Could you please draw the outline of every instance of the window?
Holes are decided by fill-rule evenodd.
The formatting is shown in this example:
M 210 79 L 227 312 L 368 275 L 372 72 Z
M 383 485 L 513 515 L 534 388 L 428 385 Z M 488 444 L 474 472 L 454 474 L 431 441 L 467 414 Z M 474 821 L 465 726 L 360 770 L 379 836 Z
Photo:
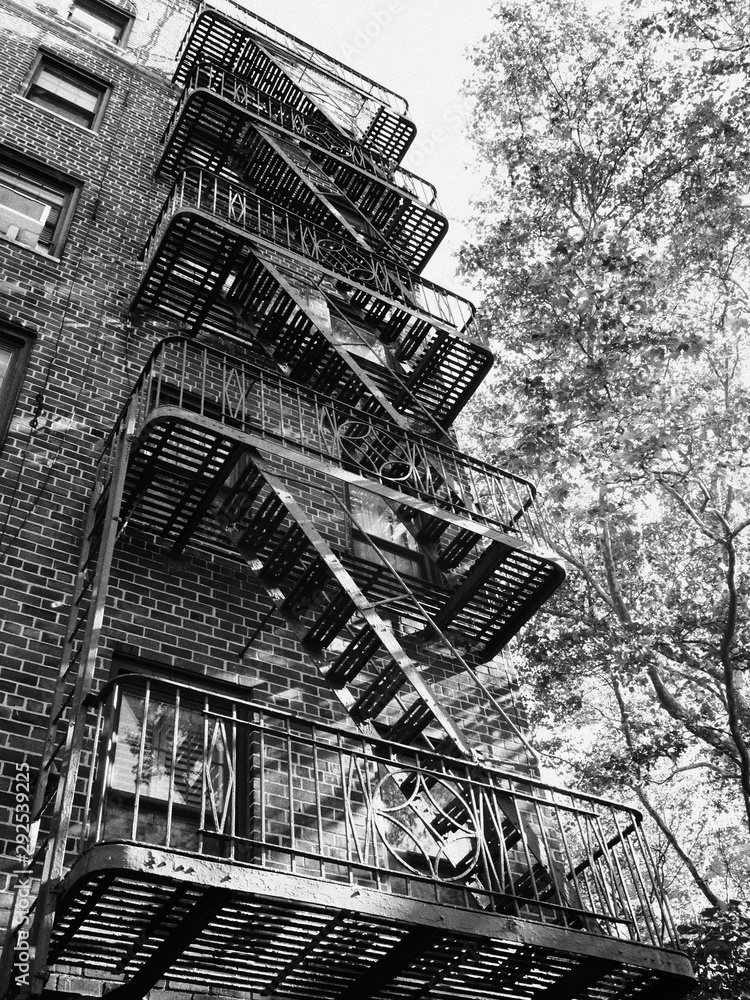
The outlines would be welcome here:
M 24 96 L 35 104 L 89 129 L 95 129 L 100 122 L 109 89 L 106 83 L 82 73 L 65 63 L 40 53 L 25 91 Z
M 377 557 L 364 534 L 370 537 L 393 567 L 400 574 L 417 578 L 426 576 L 425 559 L 421 554 L 417 543 L 404 524 L 383 498 L 358 487 L 350 487 L 350 506 L 359 530 L 355 529 L 352 540 L 354 555 L 378 563 Z
M 55 256 L 59 256 L 70 220 L 78 188 L 77 184 L 55 171 L 46 170 L 22 158 L 9 154 L 0 156 L 0 235 L 30 248 Z
M 101 39 L 121 46 L 125 43 L 133 18 L 125 12 L 96 0 L 74 0 L 67 16 L 71 22 Z
M 4 441 L 22 384 L 33 344 L 33 337 L 23 332 L 0 327 L 0 445 Z
M 94 797 L 96 813 L 91 832 L 94 839 L 127 840 L 203 854 L 242 857 L 241 845 L 235 842 L 247 829 L 247 793 L 248 735 L 242 705 L 213 692 L 198 689 L 141 674 L 123 675 L 111 691 L 102 746 L 103 753 L 97 761 L 99 789 Z

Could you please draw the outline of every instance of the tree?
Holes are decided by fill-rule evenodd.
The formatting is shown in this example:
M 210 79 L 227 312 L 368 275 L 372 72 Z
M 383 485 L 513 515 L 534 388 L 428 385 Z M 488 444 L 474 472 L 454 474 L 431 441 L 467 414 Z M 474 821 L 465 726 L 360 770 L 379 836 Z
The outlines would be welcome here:
M 538 480 L 553 545 L 571 567 L 570 581 L 522 644 L 531 710 L 542 750 L 577 781 L 597 791 L 630 792 L 649 814 L 666 846 L 664 868 L 686 917 L 708 902 L 723 914 L 733 896 L 747 894 L 750 833 L 750 684 L 747 557 L 750 540 L 750 241 L 750 13 L 740 0 L 626 2 L 616 12 L 564 0 L 503 0 L 494 9 L 496 28 L 474 55 L 472 138 L 485 169 L 485 195 L 477 206 L 473 240 L 462 248 L 462 266 L 480 287 L 483 325 L 498 357 L 494 373 L 465 423 L 466 444 L 492 460 Z

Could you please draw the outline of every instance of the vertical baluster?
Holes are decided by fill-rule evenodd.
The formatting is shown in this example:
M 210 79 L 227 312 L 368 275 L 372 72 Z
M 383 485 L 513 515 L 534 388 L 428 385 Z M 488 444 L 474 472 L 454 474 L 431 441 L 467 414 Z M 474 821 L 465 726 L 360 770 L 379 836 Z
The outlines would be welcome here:
M 132 822 L 131 827 L 131 840 L 137 840 L 138 818 L 140 802 L 141 783 L 143 779 L 143 771 L 150 702 L 151 686 L 150 681 L 146 681 L 143 703 L 143 713 L 135 780 L 135 790 Z
M 108 727 L 106 746 L 103 758 L 102 772 L 98 781 L 99 789 L 96 817 L 93 830 L 89 835 L 94 842 L 99 841 L 104 835 L 104 827 L 106 823 L 106 807 L 109 797 L 117 742 L 116 735 L 122 695 L 120 684 L 114 684 L 107 709 Z
M 530 886 L 533 894 L 526 900 L 530 905 L 535 903 L 540 919 L 544 913 L 537 886 L 537 878 L 535 872 L 535 863 L 533 859 L 533 851 L 530 850 L 523 807 L 523 800 L 514 795 L 515 814 L 518 821 L 518 828 Z
M 580 843 L 585 856 L 585 861 L 580 863 L 584 865 L 581 872 L 586 872 L 587 892 L 592 902 L 592 910 L 607 915 L 605 908 L 606 892 L 602 882 L 595 850 L 592 850 L 589 819 L 577 808 L 574 812 Z
M 90 813 L 93 791 L 93 787 L 97 765 L 101 753 L 100 742 L 102 737 L 103 721 L 103 705 L 99 700 L 92 744 L 92 755 L 86 785 L 85 800 L 83 810 L 83 822 L 77 844 L 78 853 L 82 852 L 89 835 Z M 103 797 L 101 793 L 98 800 L 100 810 Z M 102 767 L 106 768 L 106 759 Z
M 296 388 L 297 423 L 297 430 L 299 445 L 304 448 L 305 437 L 305 433 L 304 429 L 305 423 L 303 416 L 302 394 L 300 388 Z
M 497 785 L 493 782 L 493 793 L 491 799 L 486 795 L 484 809 L 491 812 L 493 822 L 497 835 L 500 854 L 499 865 L 492 856 L 487 844 L 486 851 L 489 872 L 496 872 L 497 890 L 510 900 L 514 914 L 520 917 L 521 913 L 516 888 L 513 881 L 513 868 L 509 849 L 506 843 L 504 828 L 505 814 L 499 803 L 499 799 L 505 799 L 512 804 L 516 801 L 508 796 L 508 792 L 501 787 L 500 778 Z
M 297 846 L 295 816 L 295 806 L 293 776 L 295 775 L 292 748 L 291 720 L 287 719 L 285 728 L 287 753 L 287 787 L 289 818 L 290 867 L 293 873 L 297 868 Z
M 208 378 L 208 352 L 205 347 L 201 347 L 199 356 L 200 362 L 200 394 L 199 411 L 202 416 L 206 411 Z
M 340 783 L 339 796 L 331 798 L 340 801 L 342 805 L 341 821 L 343 828 L 343 836 L 345 860 L 351 881 L 351 867 L 349 863 L 355 854 L 355 848 L 352 842 L 353 832 L 352 806 L 350 798 L 351 785 L 346 779 L 346 760 L 342 746 L 343 734 L 337 734 L 336 748 L 337 752 L 336 757 L 338 766 L 337 775 Z
M 609 849 L 614 868 L 622 896 L 621 902 L 629 917 L 630 923 L 630 935 L 633 940 L 640 940 L 641 936 L 636 915 L 633 910 L 628 888 L 629 880 L 622 868 L 620 857 L 621 853 L 625 861 L 625 836 L 620 824 L 617 810 L 613 807 L 609 807 L 613 826 L 616 832 L 618 842 Z
M 238 417 L 244 430 L 249 426 L 248 404 L 248 397 L 252 383 L 248 384 L 247 372 L 244 366 L 239 370 L 240 374 L 240 401 Z
M 183 340 L 180 345 L 180 351 L 179 368 L 177 373 L 178 381 L 178 405 L 182 408 L 185 394 L 185 387 L 187 367 L 187 342 Z
M 566 894 L 564 885 L 560 883 L 560 872 L 555 853 L 555 846 L 550 843 L 549 834 L 549 825 L 545 814 L 549 811 L 548 803 L 539 800 L 540 791 L 537 789 L 532 791 L 531 802 L 536 820 L 536 825 L 538 829 L 538 837 L 543 845 L 548 867 L 548 877 L 552 886 L 553 899 L 561 909 L 554 911 L 560 913 L 566 926 L 570 924 L 571 916 L 570 912 L 571 904 Z
M 171 847 L 171 840 L 172 824 L 178 749 L 178 738 L 180 722 L 181 702 L 180 698 L 181 694 L 180 688 L 175 688 L 173 723 L 172 744 L 169 771 L 166 826 L 166 846 Z
M 640 819 L 633 815 L 633 823 L 635 836 L 644 865 L 648 873 L 651 886 L 651 897 L 658 901 L 661 918 L 661 924 L 656 930 L 656 934 L 653 940 L 655 944 L 676 946 L 678 942 L 678 934 L 669 905 L 662 880 L 659 876 L 656 863 L 648 841 L 644 836 Z M 637 870 L 640 878 L 640 866 L 636 865 Z M 649 907 L 649 912 L 653 914 L 653 908 Z
M 368 752 L 372 752 L 364 740 L 360 740 L 357 752 L 360 753 L 365 775 L 365 792 L 363 808 L 363 828 L 364 862 L 369 867 L 377 888 L 381 890 L 388 888 L 387 880 L 384 876 L 378 861 L 376 845 L 377 839 L 372 828 L 372 807 L 377 791 L 377 784 L 379 780 L 379 761 L 370 759 Z
M 259 862 L 263 868 L 268 864 L 268 854 L 267 845 L 269 841 L 269 832 L 267 828 L 267 811 L 266 806 L 267 788 L 266 765 L 266 736 L 263 716 L 259 716 L 257 727 L 258 757 L 259 811 L 259 833 L 258 840 L 260 845 Z
M 230 789 L 228 825 L 229 845 L 229 856 L 231 861 L 235 859 L 237 843 L 238 827 L 237 802 L 238 796 L 238 730 L 241 724 L 238 717 L 237 704 L 233 702 L 231 708 L 231 724 L 229 754 L 232 770 L 231 774 L 227 778 L 227 783 L 231 782 Z
M 320 858 L 319 877 L 325 878 L 326 874 L 324 855 L 325 838 L 322 813 L 322 798 L 323 792 L 320 775 L 321 769 L 318 741 L 314 734 L 312 746 L 313 760 L 312 764 L 314 775 L 313 780 L 316 816 L 316 848 Z
M 259 421 L 265 432 L 267 429 L 268 411 L 266 401 L 266 379 L 265 375 L 262 375 L 260 381 L 260 404 Z
M 533 521 L 532 510 L 533 512 L 533 504 L 529 503 L 530 497 L 527 495 L 521 498 L 518 480 L 512 476 L 506 478 L 506 483 L 508 483 L 512 491 L 514 511 L 513 516 L 513 522 L 518 526 L 518 530 L 522 531 L 525 529 L 528 533 L 529 540 L 536 541 L 536 530 Z
M 656 920 L 651 903 L 652 898 L 658 898 L 662 919 L 665 912 L 666 904 L 663 891 L 658 891 L 659 881 L 656 875 L 656 868 L 648 845 L 643 836 L 640 821 L 637 816 L 633 815 L 634 838 L 627 837 L 623 838 L 624 853 L 629 857 L 629 867 L 632 878 L 633 887 L 639 900 L 644 919 L 644 928 L 651 944 L 663 944 L 664 920 L 661 929 L 656 925 Z M 645 884 L 638 857 L 642 858 L 648 876 L 648 885 Z
M 612 918 L 616 921 L 627 908 L 624 901 L 627 897 L 624 885 L 618 882 L 617 872 L 612 862 L 612 851 L 608 844 L 607 832 L 603 827 L 601 813 L 597 814 L 591 821 L 592 833 L 597 844 L 600 861 L 598 869 L 600 873 L 603 898 L 607 901 Z M 620 924 L 614 922 L 609 931 L 616 932 Z
M 486 474 L 479 476 L 479 470 L 472 460 L 465 462 L 461 471 L 462 477 L 467 481 L 466 485 L 468 506 L 474 510 L 482 511 L 485 500 L 485 494 L 488 494 L 494 508 L 496 504 L 491 489 L 482 489 L 481 482 L 487 483 Z M 496 520 L 500 520 L 497 516 L 497 511 L 493 510 Z M 459 467 L 458 459 L 455 464 Z
M 204 694 L 203 701 L 202 717 L 203 739 L 201 765 L 201 797 L 198 839 L 198 854 L 204 854 L 204 831 L 206 827 L 207 799 L 209 794 L 209 778 L 208 774 L 210 749 L 209 714 L 208 698 Z
M 576 861 L 571 851 L 568 834 L 564 817 L 575 811 L 575 803 L 564 804 L 558 803 L 553 792 L 553 814 L 556 820 L 558 833 L 565 857 L 571 885 L 573 889 L 574 895 L 582 909 L 594 910 L 595 906 L 588 881 L 584 879 L 583 886 L 580 877 L 580 873 L 576 873 Z M 585 893 L 582 891 L 585 885 Z

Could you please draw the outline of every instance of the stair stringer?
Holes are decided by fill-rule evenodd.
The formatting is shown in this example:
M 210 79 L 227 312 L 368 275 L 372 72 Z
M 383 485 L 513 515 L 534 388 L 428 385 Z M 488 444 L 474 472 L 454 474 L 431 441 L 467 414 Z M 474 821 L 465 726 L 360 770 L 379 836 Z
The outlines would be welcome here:
M 409 656 L 393 630 L 361 589 L 295 497 L 269 463 L 258 454 L 248 452 L 251 462 L 298 526 L 343 593 L 352 603 L 358 616 L 373 634 L 431 715 L 445 732 L 447 737 L 462 757 L 472 759 L 476 756 L 421 675 L 417 663 Z M 213 506 L 214 516 L 254 575 L 265 589 L 274 605 L 297 637 L 301 638 L 300 627 L 293 617 L 284 611 L 285 596 L 279 588 L 268 585 L 263 576 L 263 565 L 254 552 L 240 541 L 241 533 L 218 501 Z M 363 719 L 356 714 L 351 700 L 338 684 L 331 686 L 355 724 L 361 726 Z M 325 678 L 330 669 L 330 655 L 312 654 L 312 659 Z M 368 734 L 373 735 L 376 730 L 370 729 Z M 309 656 L 312 651 L 306 647 Z
M 468 743 L 460 729 L 421 674 L 419 663 L 411 658 L 389 624 L 359 586 L 274 468 L 254 450 L 247 449 L 246 456 L 298 527 L 355 608 L 357 613 L 404 676 L 421 703 L 445 733 L 445 739 L 434 749 L 441 754 L 452 751 L 459 757 L 481 767 L 481 756 Z M 475 804 L 479 829 L 483 831 L 492 860 L 485 875 L 466 884 L 481 907 L 487 892 L 502 892 L 507 844 L 522 841 L 527 867 L 526 877 L 531 879 L 536 892 L 542 884 L 559 906 L 576 906 L 566 883 L 563 866 L 554 857 L 543 836 L 536 832 L 533 810 L 522 817 L 512 797 L 496 792 L 491 799 L 481 795 Z M 288 598 L 281 588 L 270 583 L 264 572 L 264 561 L 253 547 L 242 544 L 241 531 L 221 500 L 213 504 L 214 515 L 292 633 L 303 645 L 307 655 L 324 679 L 329 680 L 333 665 L 330 653 L 312 649 L 303 641 L 308 630 L 295 617 L 287 612 Z M 394 778 L 411 807 L 438 840 L 441 836 L 440 824 L 446 813 L 435 810 L 430 793 L 430 781 L 416 796 L 410 791 L 408 778 Z M 331 683 L 332 689 L 360 732 L 379 742 L 383 736 L 374 723 L 360 716 L 346 687 Z M 458 869 L 463 863 L 464 857 L 457 855 L 451 861 Z M 454 651 L 459 664 L 463 659 Z M 492 808 L 499 812 L 490 816 Z
M 414 419 L 398 410 L 356 360 L 354 355 L 336 344 L 326 324 L 311 310 L 302 293 L 284 276 L 276 265 L 261 254 L 256 252 L 255 256 L 298 308 L 305 314 L 318 335 L 328 346 L 328 350 L 334 353 L 371 398 L 371 406 L 375 411 L 401 429 L 413 430 Z M 390 505 L 424 554 L 435 563 L 436 555 L 433 547 L 425 544 L 410 520 L 403 519 L 399 514 L 398 508 L 391 503 Z M 442 439 L 447 436 L 446 432 L 419 401 L 413 397 L 413 405 L 420 415 L 420 421 Z M 275 357 L 273 345 L 261 339 L 257 339 L 268 355 L 288 374 L 290 366 L 281 364 Z M 309 292 L 323 300 L 331 311 L 332 306 L 329 296 L 318 286 L 308 283 Z M 458 484 L 449 484 L 455 493 L 458 504 L 465 506 L 468 514 L 474 506 L 464 501 Z M 353 337 L 361 341 L 363 346 L 368 346 L 351 324 L 347 323 Z M 238 318 L 242 323 L 246 322 L 239 308 L 235 307 Z M 406 382 L 394 372 L 402 383 L 404 392 L 407 391 Z
M 124 526 L 120 517 L 123 493 L 135 424 L 135 407 L 130 405 L 116 428 L 107 450 L 100 461 L 83 532 L 83 537 L 42 757 L 37 777 L 31 810 L 30 843 L 28 870 L 22 874 L 31 881 L 38 861 L 42 860 L 40 887 L 31 913 L 27 908 L 19 924 L 10 926 L 7 942 L 10 949 L 22 924 L 30 919 L 28 996 L 42 996 L 47 976 L 46 967 L 56 908 L 56 889 L 63 874 L 79 772 L 84 754 L 84 740 L 88 716 L 86 702 L 93 685 L 116 542 Z M 41 822 L 51 802 L 53 806 L 50 832 L 42 844 L 38 844 Z M 49 787 L 53 774 L 58 780 L 53 793 Z

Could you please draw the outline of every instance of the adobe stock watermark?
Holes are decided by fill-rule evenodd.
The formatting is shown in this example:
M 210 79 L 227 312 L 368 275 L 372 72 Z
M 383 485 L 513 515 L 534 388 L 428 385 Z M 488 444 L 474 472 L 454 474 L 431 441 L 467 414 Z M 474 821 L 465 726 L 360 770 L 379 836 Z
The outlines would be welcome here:
M 27 762 L 18 763 L 14 778 L 13 789 L 15 800 L 13 818 L 13 823 L 15 834 L 15 855 L 18 862 L 16 890 L 17 896 L 15 918 L 21 922 L 14 947 L 16 963 L 16 985 L 29 985 L 30 956 L 29 947 L 29 914 L 32 901 L 31 894 L 31 878 L 29 870 L 31 844 L 30 839 L 31 814 L 30 809 L 30 767 Z
M 347 41 L 341 43 L 339 47 L 339 58 L 349 60 L 361 53 L 370 46 L 405 8 L 406 0 L 388 0 L 383 5 L 374 11 L 358 30 L 353 33 Z
M 417 134 L 416 139 L 409 149 L 408 156 L 409 169 L 417 171 L 441 146 L 457 133 L 462 133 L 470 119 L 474 104 L 473 99 L 465 97 L 460 98 L 444 111 L 441 116 L 440 123 L 425 134 Z

